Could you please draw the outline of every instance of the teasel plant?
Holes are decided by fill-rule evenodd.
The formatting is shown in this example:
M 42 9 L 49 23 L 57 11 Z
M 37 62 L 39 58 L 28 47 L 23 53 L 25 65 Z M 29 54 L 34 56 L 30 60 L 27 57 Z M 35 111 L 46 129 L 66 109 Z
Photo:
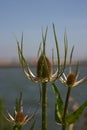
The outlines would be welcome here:
M 16 99 L 15 106 L 15 110 L 13 116 L 7 111 L 6 114 L 4 114 L 5 119 L 11 123 L 13 127 L 13 130 L 23 130 L 23 126 L 25 125 L 32 120 L 35 116 L 37 109 L 31 116 L 29 112 L 26 116 L 24 113 L 23 109 L 23 105 L 22 92 L 20 92 L 20 96 L 19 99 Z M 35 119 L 34 122 L 33 122 L 31 127 L 30 130 L 33 130 L 35 125 Z
M 68 46 L 66 41 L 65 40 L 64 47 L 64 62 L 62 68 L 61 66 L 60 59 L 60 55 L 58 42 L 56 34 L 55 26 L 53 23 L 53 31 L 56 47 L 57 55 L 57 59 L 58 63 L 57 70 L 52 75 L 52 66 L 50 61 L 46 55 L 46 44 L 47 34 L 48 28 L 46 28 L 45 35 L 42 30 L 42 34 L 42 42 L 41 42 L 43 46 L 42 50 L 40 45 L 39 50 L 39 54 L 41 51 L 41 53 L 38 59 L 37 64 L 36 75 L 32 73 L 32 72 L 29 65 L 24 57 L 23 50 L 23 33 L 22 35 L 21 42 L 21 46 L 18 40 L 17 41 L 18 52 L 20 64 L 24 74 L 28 79 L 36 83 L 41 83 L 42 88 L 41 93 L 42 109 L 42 130 L 47 130 L 47 84 L 48 82 L 52 83 L 59 79 L 62 74 L 64 71 L 66 64 L 67 50 Z
M 74 124 L 78 119 L 83 111 L 87 106 L 87 99 L 81 106 L 80 105 L 78 109 L 71 113 L 69 113 L 68 108 L 69 101 L 70 95 L 72 89 L 78 86 L 84 82 L 87 81 L 87 76 L 82 78 L 83 79 L 77 80 L 79 75 L 79 65 L 77 62 L 76 69 L 73 73 L 72 68 L 72 57 L 74 49 L 74 47 L 73 45 L 70 56 L 69 71 L 68 75 L 66 76 L 64 72 L 62 74 L 59 79 L 63 85 L 67 87 L 67 90 L 65 102 L 62 99 L 62 97 L 59 91 L 57 86 L 56 86 L 54 82 L 52 87 L 56 96 L 55 111 L 55 119 L 56 123 L 62 126 L 62 130 L 66 130 L 68 126 L 68 130 L 70 127 L 70 125 Z

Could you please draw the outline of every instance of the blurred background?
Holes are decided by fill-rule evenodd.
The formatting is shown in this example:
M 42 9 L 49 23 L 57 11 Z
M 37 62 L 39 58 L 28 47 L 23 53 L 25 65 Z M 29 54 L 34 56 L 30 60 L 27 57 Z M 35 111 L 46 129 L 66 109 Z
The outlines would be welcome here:
M 87 31 L 87 1 L 85 0 L 81 0 L 77 1 L 73 0 L 65 0 L 67 1 L 61 0 L 45 0 L 43 1 L 39 0 L 35 1 L 35 0 L 30 1 L 26 0 L 27 1 L 21 0 L 14 0 L 16 1 L 8 0 L 9 1 L 4 0 L 0 0 L 0 63 L 5 62 L 13 62 L 18 59 L 16 42 L 15 35 L 20 42 L 21 38 L 21 35 L 23 31 L 24 37 L 24 52 L 25 56 L 29 59 L 34 58 L 36 58 L 37 51 L 40 43 L 42 39 L 42 30 L 45 32 L 46 27 L 48 26 L 47 47 L 47 53 L 49 57 L 50 57 L 52 49 L 53 47 L 56 52 L 53 34 L 52 23 L 54 23 L 56 28 L 56 31 L 58 39 L 61 52 L 61 57 L 63 57 L 63 49 L 64 33 L 66 29 L 68 39 L 69 47 L 70 50 L 73 44 L 74 45 L 75 45 L 74 59 L 86 60 L 87 58 L 87 50 L 86 52 L 87 44 L 87 35 L 86 37 Z
M 48 28 L 47 40 L 46 51 L 47 55 L 51 61 L 52 59 L 52 49 L 54 49 L 54 60 L 57 60 L 55 43 L 53 33 L 52 23 L 54 23 L 56 28 L 56 34 L 57 34 L 60 51 L 61 62 L 63 62 L 64 52 L 64 33 L 66 30 L 68 41 L 68 47 L 69 45 L 67 62 L 68 62 L 71 49 L 74 44 L 75 48 L 73 55 L 73 67 L 75 67 L 75 64 L 78 60 L 80 63 L 80 74 L 79 79 L 87 75 L 87 0 L 65 0 L 67 1 L 61 0 L 43 0 L 45 1 L 37 0 L 38 1 L 32 0 L 7 0 L 9 1 L 4 0 L 0 0 L 0 112 L 2 113 L 3 109 L 8 110 L 13 114 L 14 110 L 15 100 L 19 95 L 20 91 L 24 92 L 23 93 L 24 104 L 25 114 L 30 109 L 31 114 L 37 106 L 37 102 L 39 101 L 39 85 L 33 83 L 25 78 L 19 65 L 16 38 L 21 42 L 22 31 L 24 36 L 23 49 L 24 55 L 31 66 L 31 70 L 36 74 L 36 64 L 37 54 L 40 43 L 42 40 L 42 29 L 44 33 L 47 26 Z M 55 97 L 53 94 L 51 87 L 48 87 L 48 126 L 50 130 L 56 130 L 62 128 L 56 124 L 54 118 L 54 114 L 53 116 L 54 110 Z M 82 104 L 87 98 L 87 82 L 74 89 L 71 96 L 75 98 L 73 103 Z M 85 110 L 81 116 L 81 118 L 76 124 L 74 129 L 87 130 L 87 110 Z M 3 122 L 6 120 L 0 114 L 0 124 L 1 130 L 11 129 L 12 127 L 10 124 L 6 123 L 6 126 Z M 41 130 L 41 124 L 39 123 L 41 120 L 41 105 L 36 117 L 40 121 L 36 123 L 36 129 Z M 63 99 L 65 99 L 66 88 L 57 81 L 57 85 L 60 91 L 63 96 Z M 31 123 L 25 127 L 29 129 Z M 69 68 L 66 68 L 67 73 Z

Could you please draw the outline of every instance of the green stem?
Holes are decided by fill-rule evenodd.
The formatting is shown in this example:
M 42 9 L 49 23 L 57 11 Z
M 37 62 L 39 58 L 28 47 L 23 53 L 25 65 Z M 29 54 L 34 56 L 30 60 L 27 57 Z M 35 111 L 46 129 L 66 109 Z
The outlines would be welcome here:
M 47 96 L 46 87 L 46 83 L 42 83 L 42 130 L 47 130 L 47 123 L 46 119 L 47 113 Z
M 62 130 L 65 130 L 66 128 L 66 124 L 65 119 L 68 107 L 69 97 L 70 97 L 71 87 L 68 87 L 67 94 L 65 102 L 64 112 L 63 117 L 63 121 Z
M 13 128 L 13 130 L 23 130 L 22 126 L 15 125 Z

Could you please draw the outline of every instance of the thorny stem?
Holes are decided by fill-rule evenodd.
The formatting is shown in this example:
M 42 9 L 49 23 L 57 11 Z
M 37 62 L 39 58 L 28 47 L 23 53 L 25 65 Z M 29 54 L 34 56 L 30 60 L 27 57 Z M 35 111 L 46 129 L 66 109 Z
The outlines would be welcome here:
M 42 130 L 47 130 L 47 118 L 46 120 L 47 113 L 47 109 L 46 111 L 47 107 L 47 96 L 46 87 L 46 83 L 42 83 Z
M 65 119 L 68 107 L 69 97 L 70 97 L 71 87 L 68 87 L 67 94 L 65 102 L 64 112 L 63 117 L 62 121 L 63 120 L 62 130 L 66 130 L 66 124 Z

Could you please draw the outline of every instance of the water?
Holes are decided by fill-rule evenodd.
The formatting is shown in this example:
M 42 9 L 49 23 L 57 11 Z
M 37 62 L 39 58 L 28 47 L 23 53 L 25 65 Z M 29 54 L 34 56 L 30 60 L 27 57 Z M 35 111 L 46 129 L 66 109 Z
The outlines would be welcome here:
M 38 102 L 40 97 L 39 92 L 39 90 L 40 84 L 33 83 L 27 79 L 25 77 L 23 74 L 21 69 L 13 67 L 15 68 L 10 67 L 12 68 L 0 68 L 0 98 L 1 96 L 3 100 L 6 108 L 7 109 L 13 114 L 14 110 L 14 106 L 16 98 L 19 97 L 20 91 L 24 92 L 23 93 L 23 97 L 24 111 L 27 115 L 28 110 L 30 110 L 31 115 L 35 110 L 37 107 Z M 55 97 L 51 87 L 51 84 L 48 84 L 47 90 L 48 98 L 47 110 L 48 110 L 47 116 L 48 122 L 48 129 L 51 130 L 61 130 L 61 127 L 56 124 L 55 121 L 54 115 Z M 87 82 L 84 83 L 78 87 L 73 89 L 71 93 L 71 96 L 75 98 L 76 101 L 80 104 L 82 104 L 85 99 L 86 101 L 87 97 Z M 41 130 L 41 106 L 40 106 L 36 115 L 36 124 L 35 128 L 38 130 Z M 63 99 L 64 100 L 65 100 L 65 96 L 67 88 L 62 85 L 61 84 L 61 83 L 57 81 L 56 83 L 58 87 L 60 92 L 61 92 Z M 85 65 L 81 66 L 80 65 L 79 71 L 80 69 L 80 74 L 79 78 L 80 78 L 87 75 L 87 66 Z M 26 125 L 26 130 L 29 130 L 29 128 L 32 122 L 31 122 Z M 81 128 L 81 123 L 78 122 L 77 127 L 78 129 Z M 31 68 L 34 73 L 36 71 L 35 68 Z

